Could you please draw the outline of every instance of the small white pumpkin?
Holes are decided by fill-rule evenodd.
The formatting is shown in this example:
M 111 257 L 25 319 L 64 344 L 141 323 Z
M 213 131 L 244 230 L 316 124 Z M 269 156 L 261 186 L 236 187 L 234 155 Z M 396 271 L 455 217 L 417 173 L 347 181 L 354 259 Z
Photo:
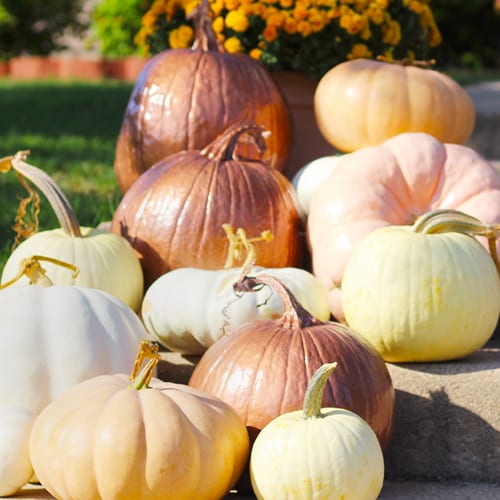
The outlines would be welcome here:
M 418 218 L 413 226 L 386 226 L 372 231 L 357 244 L 347 262 L 342 282 L 342 301 L 348 325 L 370 341 L 387 362 L 422 362 L 451 360 L 467 356 L 483 346 L 493 333 L 500 314 L 500 279 L 495 265 L 496 257 L 495 237 L 500 233 L 500 225 L 492 226 L 483 225 L 475 218 L 453 210 L 436 210 Z M 474 238 L 469 233 L 488 237 L 494 257 Z
M 164 346 L 172 351 L 199 356 L 218 339 L 242 324 L 255 319 L 278 319 L 283 313 L 284 307 L 280 297 L 266 286 L 256 293 L 236 295 L 232 285 L 237 282 L 242 272 L 241 267 L 219 270 L 207 270 L 195 268 L 180 268 L 166 273 L 157 279 L 146 291 L 142 306 L 142 318 L 147 330 Z M 269 274 L 282 280 L 305 309 L 318 319 L 326 321 L 331 317 L 326 290 L 316 277 L 304 269 L 291 267 L 273 269 L 253 266 L 247 273 L 252 275 Z
M 374 431 L 360 416 L 349 410 L 337 408 L 321 408 L 321 401 L 327 378 L 338 363 L 325 363 L 313 375 L 306 390 L 303 409 L 283 414 L 271 421 L 261 430 L 252 446 L 250 461 L 250 473 L 253 490 L 259 500 L 299 500 L 312 499 L 347 500 L 375 500 L 381 492 L 384 478 L 384 460 L 382 450 Z
M 309 212 L 309 207 L 315 192 L 334 169 L 337 161 L 341 155 L 330 155 L 317 158 L 308 163 L 299 169 L 292 179 L 292 184 L 297 194 L 298 201 L 303 213 L 307 216 Z
M 31 181 L 45 194 L 55 213 L 61 226 L 60 228 L 36 232 L 20 243 L 9 256 L 2 271 L 1 284 L 6 283 L 15 277 L 23 260 L 34 255 L 41 255 L 76 265 L 80 271 L 74 283 L 69 273 L 59 267 L 47 261 L 46 269 L 55 285 L 70 285 L 74 284 L 103 290 L 119 298 L 134 310 L 138 312 L 143 297 L 144 279 L 139 257 L 126 239 L 109 231 L 87 227 L 80 227 L 77 217 L 64 194 L 53 180 L 41 170 L 25 162 L 26 153 L 20 152 L 11 158 L 3 159 L 3 163 Z M 27 278 L 23 277 L 16 284 L 27 285 Z

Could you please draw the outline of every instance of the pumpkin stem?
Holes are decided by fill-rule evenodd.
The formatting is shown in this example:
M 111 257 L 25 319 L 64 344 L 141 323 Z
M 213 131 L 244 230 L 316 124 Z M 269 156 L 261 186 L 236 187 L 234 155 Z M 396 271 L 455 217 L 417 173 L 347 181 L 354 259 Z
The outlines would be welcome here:
M 0 159 L 0 172 L 7 172 L 13 169 L 17 172 L 20 177 L 23 184 L 29 193 L 29 197 L 27 201 L 21 202 L 16 219 L 16 224 L 15 228 L 18 235 L 22 232 L 23 236 L 36 231 L 38 226 L 37 211 L 35 213 L 34 231 L 30 231 L 29 228 L 23 227 L 22 220 L 26 213 L 26 204 L 33 199 L 36 206 L 39 204 L 38 196 L 24 181 L 24 177 L 31 181 L 47 198 L 64 232 L 70 236 L 77 237 L 82 237 L 78 219 L 65 195 L 51 177 L 37 167 L 29 164 L 25 161 L 30 151 L 19 151 L 15 155 Z
M 266 149 L 265 137 L 270 134 L 265 131 L 262 127 L 252 122 L 243 121 L 229 127 L 222 133 L 210 144 L 203 149 L 200 153 L 210 159 L 215 159 L 221 161 L 225 161 L 238 160 L 236 153 L 236 146 L 241 141 L 253 141 L 261 154 Z M 241 137 L 243 134 L 247 135 L 246 140 Z
M 336 361 L 331 363 L 325 363 L 318 368 L 311 378 L 309 382 L 305 393 L 303 407 L 303 419 L 315 418 L 319 418 L 322 416 L 321 411 L 323 393 L 329 376 L 336 368 L 338 364 Z
M 254 243 L 262 241 L 269 242 L 273 240 L 273 233 L 269 230 L 263 231 L 258 237 L 248 238 L 244 229 L 239 227 L 235 232 L 233 227 L 229 224 L 223 224 L 223 228 L 229 241 L 228 253 L 224 267 L 225 269 L 235 267 L 235 261 L 241 260 L 242 256 L 242 251 L 246 250 L 246 257 L 242 267 L 246 267 L 248 264 L 253 265 L 256 259 L 256 252 Z
M 192 46 L 193 51 L 199 49 L 205 52 L 209 51 L 224 52 L 223 46 L 217 39 L 217 37 L 212 25 L 212 21 L 210 11 L 210 5 L 209 0 L 201 0 L 200 4 L 195 8 L 187 18 L 193 20 L 195 31 L 195 39 Z
M 283 302 L 284 312 L 280 319 L 277 322 L 279 326 L 292 329 L 299 329 L 310 326 L 321 324 L 323 323 L 311 315 L 298 301 L 292 293 L 280 279 L 270 275 L 263 274 L 255 277 L 249 276 L 242 276 L 233 286 L 233 290 L 237 293 L 259 291 L 265 285 L 269 286 L 272 290 L 276 292 Z
M 154 370 L 160 360 L 160 356 L 158 352 L 159 348 L 158 344 L 148 340 L 141 340 L 138 351 L 129 380 L 131 380 L 129 387 L 136 390 L 140 390 L 148 387 L 153 375 Z M 140 372 L 138 372 L 145 359 L 147 362 Z
M 79 273 L 78 267 L 54 258 L 35 255 L 31 257 L 23 259 L 20 263 L 20 268 L 16 276 L 7 282 L 0 286 L 0 289 L 4 289 L 18 281 L 23 276 L 29 277 L 29 285 L 35 284 L 42 286 L 53 286 L 52 282 L 46 275 L 46 270 L 40 265 L 40 261 L 50 262 L 73 271 L 73 279 L 76 279 Z
M 384 63 L 394 64 L 402 66 L 412 66 L 425 69 L 429 69 L 433 67 L 436 63 L 436 59 L 426 60 L 416 60 L 413 58 L 409 57 L 398 60 L 382 55 L 378 55 L 376 58 L 377 61 L 386 62 Z
M 499 278 L 500 276 L 500 263 L 496 246 L 496 241 L 500 233 L 500 224 L 487 224 L 474 217 L 460 211 L 452 209 L 436 209 L 418 217 L 413 226 L 413 231 L 425 234 L 433 234 L 447 232 L 458 232 L 472 236 L 481 236 L 487 238 L 490 254 L 495 264 Z

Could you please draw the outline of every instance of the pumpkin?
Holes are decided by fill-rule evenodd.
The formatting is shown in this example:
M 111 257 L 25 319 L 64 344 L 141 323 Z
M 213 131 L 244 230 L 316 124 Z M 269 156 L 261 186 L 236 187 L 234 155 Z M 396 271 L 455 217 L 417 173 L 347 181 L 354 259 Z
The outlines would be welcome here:
M 8 286 L 0 290 L 0 314 L 2 318 L 0 329 L 0 349 L 3 361 L 0 370 L 0 420 L 2 424 L 0 446 L 0 495 L 12 494 L 26 484 L 32 474 L 26 442 L 34 417 L 50 402 L 72 386 L 92 376 L 127 370 L 135 358 L 138 342 L 149 337 L 137 315 L 119 299 L 104 291 L 80 286 L 46 286 L 45 270 L 39 268 L 39 263 L 32 261 L 29 266 L 36 284 L 23 286 Z
M 307 216 L 309 212 L 309 206 L 316 190 L 328 176 L 334 168 L 339 155 L 329 155 L 320 157 L 313 160 L 302 166 L 292 178 L 292 184 L 297 194 L 298 201 L 303 213 Z
M 233 289 L 233 284 L 238 281 L 242 273 L 257 276 L 264 273 L 280 278 L 304 307 L 316 317 L 326 321 L 331 317 L 326 290 L 311 273 L 301 268 L 292 267 L 278 268 L 268 268 L 253 266 L 254 259 L 257 252 L 255 246 L 260 239 L 265 239 L 269 233 L 253 238 L 248 238 L 241 227 L 236 232 L 229 225 L 224 225 L 230 244 L 230 254 L 224 268 L 219 270 L 208 270 L 197 268 L 181 268 L 170 271 L 156 279 L 145 293 L 142 305 L 141 316 L 147 329 L 163 346 L 172 351 L 190 355 L 200 355 L 222 336 L 230 332 L 243 323 L 260 318 L 278 318 L 283 312 L 283 304 L 279 296 L 265 288 L 253 294 L 237 294 Z M 235 256 L 243 246 L 248 253 L 245 262 L 242 267 L 231 267 Z
M 162 274 L 181 267 L 219 269 L 223 267 L 228 251 L 228 242 L 222 225 L 227 223 L 235 227 L 242 227 L 250 234 L 259 234 L 266 230 L 272 231 L 273 239 L 258 254 L 256 264 L 265 267 L 301 267 L 306 251 L 304 224 L 293 187 L 285 176 L 264 162 L 253 160 L 241 160 L 235 157 L 235 147 L 242 135 L 250 136 L 263 148 L 262 128 L 250 123 L 240 123 L 231 127 L 201 151 L 195 150 L 185 151 L 169 156 L 146 171 L 124 195 L 113 216 L 111 230 L 125 237 L 140 255 L 147 287 Z
M 114 165 L 115 175 L 123 192 L 127 191 L 140 174 L 165 157 L 181 151 L 201 149 L 235 123 L 246 120 L 255 122 L 271 133 L 265 140 L 267 146 L 262 158 L 274 168 L 282 171 L 286 169 L 291 150 L 292 134 L 291 118 L 284 98 L 271 76 L 259 62 L 244 53 L 228 54 L 217 40 L 209 14 L 209 2 L 204 0 L 193 14 L 195 22 L 195 41 L 191 48 L 166 50 L 152 57 L 147 63 L 137 79 L 125 111 L 117 142 Z M 240 144 L 237 149 L 247 157 L 260 158 L 253 144 Z
M 327 141 L 340 151 L 351 152 L 364 147 L 378 145 L 392 137 L 405 132 L 422 132 L 433 136 L 441 142 L 465 144 L 472 133 L 475 123 L 475 109 L 473 101 L 463 87 L 443 73 L 404 61 L 385 61 L 365 59 L 356 59 L 338 64 L 323 76 L 316 87 L 314 98 L 314 107 L 318 128 Z
M 386 226 L 373 231 L 360 241 L 353 251 L 347 263 L 342 283 L 343 306 L 347 323 L 372 343 L 387 362 L 419 362 L 444 361 L 464 357 L 481 348 L 493 334 L 500 312 L 500 270 L 494 241 L 500 233 L 500 224 L 490 227 L 460 212 L 448 210 L 438 210 L 422 216 L 411 226 Z M 471 234 L 489 235 L 495 260 Z
M 0 171 L 16 170 L 19 175 L 28 179 L 46 196 L 58 219 L 60 228 L 36 232 L 31 234 L 14 249 L 9 256 L 2 271 L 1 283 L 6 283 L 15 277 L 23 260 L 35 254 L 74 264 L 78 267 L 79 273 L 75 280 L 60 266 L 46 259 L 45 268 L 55 285 L 69 285 L 74 284 L 103 290 L 117 297 L 134 310 L 139 309 L 143 296 L 144 281 L 139 258 L 127 240 L 121 236 L 102 229 L 80 227 L 77 217 L 65 195 L 53 179 L 40 169 L 25 162 L 28 152 L 19 152 L 15 156 L 2 159 Z M 27 285 L 27 277 L 22 277 L 16 284 Z M 39 196 L 23 181 L 33 198 Z
M 335 360 L 339 363 L 335 379 L 329 381 L 325 389 L 323 401 L 325 405 L 349 409 L 364 418 L 376 433 L 382 447 L 386 446 L 392 433 L 394 406 L 394 389 L 386 365 L 374 347 L 344 325 L 328 321 L 324 322 L 315 318 L 302 307 L 290 291 L 278 278 L 264 274 L 253 277 L 245 276 L 235 287 L 236 291 L 253 291 L 265 285 L 272 287 L 284 303 L 284 313 L 278 320 L 254 320 L 240 326 L 208 348 L 195 367 L 189 381 L 190 386 L 219 397 L 234 408 L 247 426 L 252 442 L 264 426 L 281 414 L 301 408 L 308 383 L 313 374 L 323 363 Z
M 500 223 L 500 173 L 474 150 L 465 146 L 443 143 L 426 133 L 405 133 L 392 138 L 378 146 L 364 148 L 339 158 L 334 170 L 317 190 L 311 202 L 307 223 L 308 242 L 311 255 L 313 273 L 328 291 L 331 310 L 337 320 L 344 321 L 342 302 L 342 278 L 347 259 L 358 242 L 371 231 L 377 228 L 390 225 L 411 225 L 417 217 L 432 210 L 442 208 L 459 210 L 479 219 L 493 223 Z M 480 241 L 487 247 L 487 241 L 479 236 Z
M 351 411 L 337 408 L 321 408 L 323 390 L 329 375 L 337 366 L 336 362 L 323 364 L 313 375 L 306 390 L 302 409 L 280 415 L 264 427 L 257 437 L 251 450 L 250 467 L 252 487 L 258 499 L 302 499 L 322 498 L 334 500 L 375 500 L 381 492 L 384 479 L 384 457 L 375 433 L 363 419 Z
M 80 500 L 103 498 L 152 499 L 218 499 L 223 497 L 237 480 L 248 458 L 249 444 L 245 427 L 237 415 L 229 406 L 218 399 L 180 384 L 171 383 L 152 378 L 152 370 L 160 357 L 151 343 L 144 343 L 141 348 L 131 379 L 122 373 L 97 376 L 82 382 L 48 405 L 35 420 L 29 442 L 30 455 L 39 481 L 51 494 L 60 499 L 72 498 Z M 141 357 L 150 358 L 141 371 L 135 372 L 142 362 Z

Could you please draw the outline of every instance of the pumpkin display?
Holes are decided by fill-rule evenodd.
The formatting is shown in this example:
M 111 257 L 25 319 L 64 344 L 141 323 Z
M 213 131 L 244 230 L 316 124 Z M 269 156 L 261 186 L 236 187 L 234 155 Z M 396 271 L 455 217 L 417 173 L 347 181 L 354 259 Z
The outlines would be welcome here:
M 362 238 L 374 229 L 389 225 L 412 225 L 418 216 L 435 209 L 455 209 L 490 223 L 500 223 L 500 173 L 474 150 L 465 146 L 453 144 L 444 144 L 427 133 L 403 133 L 388 140 L 381 145 L 364 148 L 339 158 L 333 171 L 316 191 L 311 203 L 307 223 L 307 232 L 313 272 L 329 292 L 330 307 L 335 319 L 345 321 L 342 303 L 342 279 L 346 262 L 353 249 Z M 481 243 L 487 248 L 486 238 L 479 236 Z
M 27 152 L 20 152 L 12 157 L 4 159 L 2 171 L 14 170 L 20 175 L 28 179 L 43 192 L 55 213 L 61 228 L 35 232 L 22 241 L 10 254 L 2 271 L 1 282 L 6 283 L 15 277 L 23 260 L 34 255 L 40 255 L 76 265 L 80 271 L 75 279 L 61 267 L 46 259 L 45 268 L 55 285 L 76 285 L 100 289 L 112 294 L 137 312 L 143 299 L 144 280 L 139 258 L 127 240 L 121 236 L 102 229 L 81 227 L 75 213 L 63 192 L 50 176 L 35 166 L 26 163 Z M 27 285 L 27 277 L 22 277 L 16 284 Z M 31 197 L 38 195 L 24 182 L 25 187 L 30 190 Z
M 371 231 L 354 249 L 345 268 L 342 284 L 342 297 L 346 321 L 354 329 L 372 343 L 387 362 L 418 362 L 443 361 L 465 357 L 481 348 L 493 333 L 500 314 L 500 267 L 496 253 L 495 239 L 500 233 L 500 224 L 489 226 L 470 216 L 453 210 L 437 210 L 419 217 L 412 226 L 387 226 Z M 471 236 L 477 234 L 489 237 L 493 258 L 479 242 Z
M 379 145 L 391 137 L 408 132 L 422 132 L 433 136 L 441 142 L 465 144 L 473 131 L 476 113 L 473 101 L 464 88 L 446 74 L 406 61 L 389 61 L 365 59 L 354 59 L 337 65 L 327 72 L 318 83 L 314 97 L 314 107 L 318 128 L 328 142 L 341 152 L 351 152 L 364 147 Z
M 300 207 L 302 208 L 303 213 L 307 216 L 309 212 L 309 206 L 316 190 L 328 176 L 334 168 L 339 155 L 330 155 L 317 158 L 309 162 L 299 169 L 293 177 L 292 182 L 296 192 Z
M 119 299 L 104 291 L 80 286 L 45 286 L 44 271 L 37 271 L 37 261 L 31 263 L 35 284 L 23 286 L 8 286 L 0 290 L 0 314 L 2 318 L 0 329 L 0 351 L 2 355 L 2 363 L 0 367 L 0 434 L 2 438 L 0 442 L 0 495 L 8 495 L 23 487 L 32 476 L 26 443 L 35 416 L 50 402 L 72 386 L 92 376 L 127 371 L 136 357 L 137 343 L 149 337 L 137 315 Z M 41 274 L 42 284 L 36 284 Z
M 323 364 L 313 375 L 306 390 L 302 409 L 280 415 L 274 419 L 262 429 L 252 446 L 250 461 L 250 473 L 253 490 L 259 500 L 283 499 L 296 500 L 319 498 L 334 500 L 375 500 L 381 492 L 384 479 L 384 457 L 375 433 L 363 419 L 351 411 L 337 408 L 321 408 L 323 390 L 329 375 L 337 366 L 336 362 Z
M 125 237 L 140 255 L 146 286 L 168 271 L 183 267 L 218 269 L 223 268 L 228 252 L 228 243 L 222 224 L 245 228 L 248 234 L 259 234 L 268 229 L 273 235 L 273 240 L 264 246 L 258 254 L 256 264 L 265 267 L 301 267 L 306 255 L 305 226 L 293 187 L 288 179 L 276 169 L 261 161 L 238 159 L 234 151 L 242 135 L 250 137 L 263 149 L 262 127 L 244 122 L 232 126 L 201 151 L 191 150 L 171 155 L 147 170 L 124 195 L 113 216 L 111 230 Z
M 248 459 L 249 447 L 248 435 L 244 425 L 231 407 L 218 399 L 186 386 L 162 381 L 152 377 L 152 370 L 160 358 L 152 343 L 144 343 L 141 347 L 131 378 L 121 373 L 96 376 L 80 383 L 46 406 L 34 422 L 29 443 L 30 454 L 36 474 L 42 485 L 57 499 L 94 500 L 98 498 L 157 499 L 189 500 L 194 499 L 221 499 L 237 480 Z M 147 361 L 142 370 L 136 373 L 144 357 Z
M 264 426 L 277 416 L 301 408 L 308 383 L 314 372 L 325 362 L 337 361 L 339 366 L 335 378 L 328 381 L 324 391 L 323 404 L 347 409 L 363 417 L 376 433 L 382 447 L 386 446 L 392 433 L 395 395 L 390 375 L 382 358 L 370 343 L 347 327 L 339 323 L 319 321 L 303 308 L 284 284 L 276 277 L 262 274 L 254 277 L 245 277 L 235 287 L 237 291 L 251 292 L 265 285 L 271 286 L 282 299 L 284 306 L 283 316 L 276 320 L 255 320 L 242 325 L 209 347 L 195 367 L 189 381 L 189 385 L 220 398 L 232 406 L 246 424 L 252 442 Z
M 282 171 L 286 169 L 291 150 L 292 132 L 291 117 L 283 96 L 271 76 L 261 64 L 246 54 L 228 54 L 217 40 L 209 13 L 209 2 L 204 0 L 193 14 L 195 22 L 195 41 L 191 48 L 166 50 L 155 55 L 147 63 L 136 81 L 125 112 L 116 147 L 114 167 L 116 177 L 123 192 L 127 191 L 140 174 L 165 157 L 186 150 L 200 150 L 231 126 L 243 120 L 253 121 L 270 132 L 262 158 L 274 168 Z M 248 157 L 260 158 L 254 144 L 238 144 L 238 151 Z
M 142 305 L 141 316 L 147 329 L 163 346 L 172 351 L 190 355 L 200 355 L 221 337 L 246 322 L 261 318 L 273 319 L 283 314 L 283 304 L 279 296 L 271 291 L 264 289 L 252 294 L 239 294 L 234 291 L 233 284 L 237 282 L 242 274 L 257 276 L 264 273 L 277 277 L 284 282 L 304 308 L 319 319 L 327 321 L 330 317 L 330 312 L 326 290 L 311 273 L 301 268 L 292 267 L 278 268 L 268 268 L 253 266 L 256 253 L 255 244 L 260 238 L 266 238 L 266 233 L 262 237 L 248 238 L 241 227 L 236 231 L 226 224 L 224 228 L 230 240 L 230 253 L 236 254 L 242 244 L 248 252 L 245 262 L 241 267 L 231 267 L 233 259 L 229 259 L 222 270 L 208 270 L 196 268 L 179 268 L 166 273 L 153 282 L 146 292 Z

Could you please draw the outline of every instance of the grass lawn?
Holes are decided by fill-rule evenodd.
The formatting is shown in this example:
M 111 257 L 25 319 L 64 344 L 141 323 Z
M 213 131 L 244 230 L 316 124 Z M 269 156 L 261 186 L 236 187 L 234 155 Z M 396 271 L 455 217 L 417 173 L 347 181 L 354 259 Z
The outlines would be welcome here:
M 114 174 L 113 165 L 116 142 L 122 119 L 133 85 L 129 83 L 106 81 L 97 83 L 29 82 L 15 82 L 0 79 L 0 107 L 4 119 L 0 121 L 0 157 L 11 155 L 20 150 L 31 150 L 28 162 L 46 171 L 61 187 L 74 209 L 82 226 L 94 226 L 112 216 L 121 196 Z M 15 236 L 12 229 L 20 197 L 25 197 L 26 193 L 15 173 L 11 172 L 0 174 L 0 272 L 9 253 Z M 58 227 L 57 221 L 49 205 L 41 194 L 40 229 Z

